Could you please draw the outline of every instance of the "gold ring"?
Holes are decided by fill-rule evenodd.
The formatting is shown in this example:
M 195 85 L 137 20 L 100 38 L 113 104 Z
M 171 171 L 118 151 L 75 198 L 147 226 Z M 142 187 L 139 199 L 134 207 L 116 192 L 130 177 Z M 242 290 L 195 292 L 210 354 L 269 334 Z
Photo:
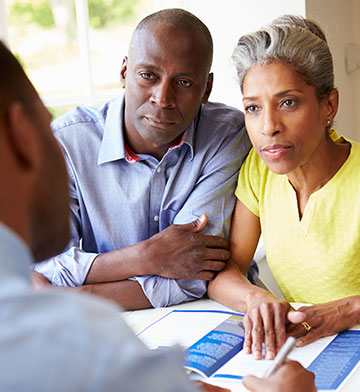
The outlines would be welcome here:
M 305 321 L 300 324 L 305 328 L 305 329 L 307 333 L 311 331 L 312 327 L 306 322 Z

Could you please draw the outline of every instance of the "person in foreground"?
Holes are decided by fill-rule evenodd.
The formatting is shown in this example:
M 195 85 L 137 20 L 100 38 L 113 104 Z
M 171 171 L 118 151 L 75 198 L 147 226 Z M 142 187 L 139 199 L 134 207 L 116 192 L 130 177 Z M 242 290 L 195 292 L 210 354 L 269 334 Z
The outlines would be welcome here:
M 246 127 L 254 147 L 240 170 L 236 192 L 237 200 L 232 223 L 230 238 L 231 263 L 209 284 L 209 297 L 246 313 L 245 324 L 246 331 L 245 350 L 258 358 L 262 358 L 261 343 L 265 342 L 266 358 L 272 359 L 285 340 L 287 333 L 298 337 L 307 332 L 296 344 L 302 346 L 322 337 L 340 332 L 360 322 L 360 211 L 358 207 L 360 176 L 360 145 L 338 135 L 331 129 L 338 107 L 338 92 L 334 87 L 334 81 L 332 57 L 323 32 L 315 22 L 301 17 L 285 16 L 274 21 L 270 26 L 240 38 L 233 55 L 243 95 Z M 250 284 L 245 276 L 261 232 L 263 236 L 268 264 L 286 300 L 281 300 L 265 290 Z M 314 306 L 301 307 L 299 312 L 291 312 L 290 302 L 310 303 Z
M 48 280 L 55 286 L 73 287 L 112 299 L 127 309 L 166 306 L 200 298 L 206 293 L 206 281 L 223 268 L 230 255 L 227 241 L 235 199 L 234 192 L 239 168 L 251 145 L 244 128 L 243 114 L 239 110 L 207 101 L 212 88 L 213 75 L 210 71 L 213 49 L 212 39 L 209 30 L 198 18 L 183 9 L 165 9 L 147 17 L 139 23 L 131 38 L 128 57 L 124 58 L 120 76 L 125 94 L 97 108 L 79 107 L 54 121 L 53 130 L 64 151 L 70 180 L 71 216 L 71 240 L 65 252 L 37 266 L 35 270 L 45 276 L 35 275 L 37 284 L 49 284 Z
M 32 291 L 29 264 L 60 253 L 66 245 L 69 237 L 68 215 L 69 208 L 67 174 L 61 151 L 50 129 L 51 117 L 16 59 L 0 40 L 0 180 L 3 185 L 0 192 L 0 321 L 2 326 L 0 330 L 0 390 L 13 392 L 32 391 L 95 391 L 164 391 L 174 392 L 199 390 L 183 372 L 183 352 L 176 348 L 158 351 L 149 351 L 132 332 L 121 317 L 120 309 L 114 303 L 84 295 L 78 295 L 62 290 L 48 290 Z M 297 362 L 288 362 L 268 382 L 279 392 L 282 379 L 282 372 L 287 372 L 296 384 L 295 392 L 306 392 L 313 384 L 313 374 L 305 370 Z M 198 386 L 202 391 L 221 392 L 222 388 L 199 382 Z M 248 378 L 252 391 L 263 391 L 260 379 Z

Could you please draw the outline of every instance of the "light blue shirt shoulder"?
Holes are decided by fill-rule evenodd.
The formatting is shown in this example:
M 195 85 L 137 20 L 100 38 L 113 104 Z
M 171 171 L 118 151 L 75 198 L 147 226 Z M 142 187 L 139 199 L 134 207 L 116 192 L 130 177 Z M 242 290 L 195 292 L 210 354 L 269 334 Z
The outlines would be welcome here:
M 191 222 L 205 212 L 210 219 L 203 233 L 228 237 L 232 212 L 235 201 L 234 193 L 238 170 L 251 145 L 245 130 L 243 112 L 219 103 L 203 104 L 198 114 L 187 130 L 185 139 L 182 144 L 169 149 L 160 162 L 155 157 L 145 154 L 138 154 L 135 161 L 129 154 L 124 139 L 123 111 L 125 103 L 123 97 L 118 97 L 102 106 L 94 108 L 80 107 L 53 121 L 54 134 L 63 148 L 71 183 L 70 188 L 72 218 L 71 223 L 72 239 L 65 253 L 43 263 L 36 268 L 57 286 L 77 286 L 83 284 L 92 262 L 97 254 L 128 246 L 147 239 L 175 223 L 181 224 Z M 206 291 L 206 282 L 197 280 L 168 279 L 157 276 L 134 277 L 138 282 L 154 307 L 175 304 L 202 297 Z
M 28 249 L 18 236 L 0 223 L 0 324 L 0 365 L 1 369 L 0 390 L 13 392 L 34 391 L 40 392 L 89 391 L 145 391 L 168 392 L 195 391 L 194 387 L 183 371 L 183 354 L 180 349 L 171 349 L 165 352 L 149 351 L 132 332 L 123 320 L 119 308 L 108 302 L 82 295 L 74 295 L 56 290 L 36 292 L 31 290 L 29 265 L 33 260 Z

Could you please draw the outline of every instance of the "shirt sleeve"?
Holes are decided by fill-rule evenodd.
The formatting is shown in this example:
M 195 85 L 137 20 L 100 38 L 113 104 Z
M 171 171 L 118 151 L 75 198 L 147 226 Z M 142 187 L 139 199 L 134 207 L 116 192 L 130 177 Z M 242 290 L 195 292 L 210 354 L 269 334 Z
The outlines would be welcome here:
M 235 193 L 236 197 L 252 212 L 257 216 L 259 216 L 259 196 L 261 177 L 261 169 L 262 163 L 261 159 L 257 154 L 254 149 L 252 149 L 243 164 L 241 168 L 239 173 L 238 182 Z
M 21 360 L 18 366 L 23 369 L 21 379 L 30 381 L 19 385 L 34 386 L 37 379 L 42 391 L 97 391 L 116 392 L 120 391 L 133 392 L 197 392 L 196 386 L 184 372 L 184 351 L 179 347 L 171 347 L 160 350 L 149 350 L 128 326 L 119 308 L 112 303 L 95 297 L 55 290 L 46 292 L 31 292 L 24 294 L 22 309 L 27 317 L 33 320 L 31 326 L 26 329 L 21 349 L 18 356 Z M 29 364 L 28 358 L 41 346 L 35 362 Z M 20 387 L 15 390 L 30 390 Z M 24 303 L 31 306 L 24 307 Z
M 205 213 L 209 216 L 208 222 L 202 233 L 228 238 L 233 210 L 235 203 L 234 191 L 240 166 L 252 145 L 244 128 L 242 130 L 232 131 L 219 143 L 212 143 L 216 147 L 208 155 L 208 159 L 204 161 L 201 175 L 188 199 L 174 219 L 174 224 L 183 224 L 193 221 Z M 145 294 L 154 307 L 159 307 L 173 305 L 183 302 L 190 301 L 203 297 L 207 289 L 207 282 L 199 280 L 169 279 L 157 276 L 144 276 L 135 278 L 141 286 Z M 257 267 L 254 262 L 249 270 L 252 280 L 257 277 Z M 206 146 L 206 141 L 201 142 Z
M 92 325 L 102 324 L 103 334 L 98 334 L 92 338 L 102 339 L 99 345 L 98 352 L 95 358 L 96 370 L 97 375 L 101 374 L 103 376 L 98 378 L 98 384 L 93 385 L 93 390 L 138 392 L 142 391 L 157 392 L 194 392 L 198 391 L 196 384 L 192 382 L 186 374 L 184 368 L 184 351 L 179 347 L 171 347 L 160 350 L 149 350 L 135 335 L 126 324 L 119 312 L 117 317 L 106 318 L 105 312 L 98 311 Z M 93 356 L 91 359 L 94 363 Z
M 144 293 L 151 303 L 153 307 L 164 307 L 198 299 L 203 297 L 206 292 L 207 288 L 206 282 L 202 280 L 171 279 L 153 275 L 146 276 L 140 276 L 132 278 L 131 280 L 136 280 L 141 286 Z
M 107 370 L 107 375 L 105 380 L 105 384 L 101 385 L 101 390 L 112 391 L 119 390 L 124 390 L 131 392 L 147 391 L 152 392 L 194 392 L 199 391 L 195 383 L 190 380 L 183 369 L 184 361 L 183 353 L 178 349 L 172 348 L 161 350 L 147 350 L 135 358 L 132 358 L 121 370 L 114 368 L 115 361 L 107 365 L 111 366 Z M 118 389 L 113 387 L 117 385 Z

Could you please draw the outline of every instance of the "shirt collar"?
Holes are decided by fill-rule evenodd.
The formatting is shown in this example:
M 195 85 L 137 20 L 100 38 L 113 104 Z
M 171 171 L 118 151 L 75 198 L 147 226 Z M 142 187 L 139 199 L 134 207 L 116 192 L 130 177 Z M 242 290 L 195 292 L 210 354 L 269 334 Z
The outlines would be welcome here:
M 110 101 L 107 106 L 104 128 L 103 138 L 101 143 L 100 150 L 98 157 L 98 164 L 109 162 L 125 158 L 125 149 L 123 131 L 124 127 L 123 120 L 124 108 L 125 104 L 124 97 L 124 93 L 120 96 Z
M 121 159 L 125 159 L 130 163 L 134 163 L 140 160 L 140 159 L 126 144 L 124 140 L 124 112 L 125 104 L 124 93 L 123 95 L 109 102 L 105 120 L 103 137 L 98 158 L 98 164 L 109 162 Z M 169 149 L 170 150 L 181 147 L 184 143 L 190 146 L 190 156 L 189 160 L 192 160 L 194 155 L 194 149 L 193 147 L 195 130 L 200 117 L 201 108 L 198 114 L 184 133 L 180 141 Z
M 14 277 L 21 277 L 30 283 L 30 266 L 34 261 L 30 250 L 24 241 L 13 231 L 11 229 L 0 222 L 0 275 L 1 279 L 7 279 Z

